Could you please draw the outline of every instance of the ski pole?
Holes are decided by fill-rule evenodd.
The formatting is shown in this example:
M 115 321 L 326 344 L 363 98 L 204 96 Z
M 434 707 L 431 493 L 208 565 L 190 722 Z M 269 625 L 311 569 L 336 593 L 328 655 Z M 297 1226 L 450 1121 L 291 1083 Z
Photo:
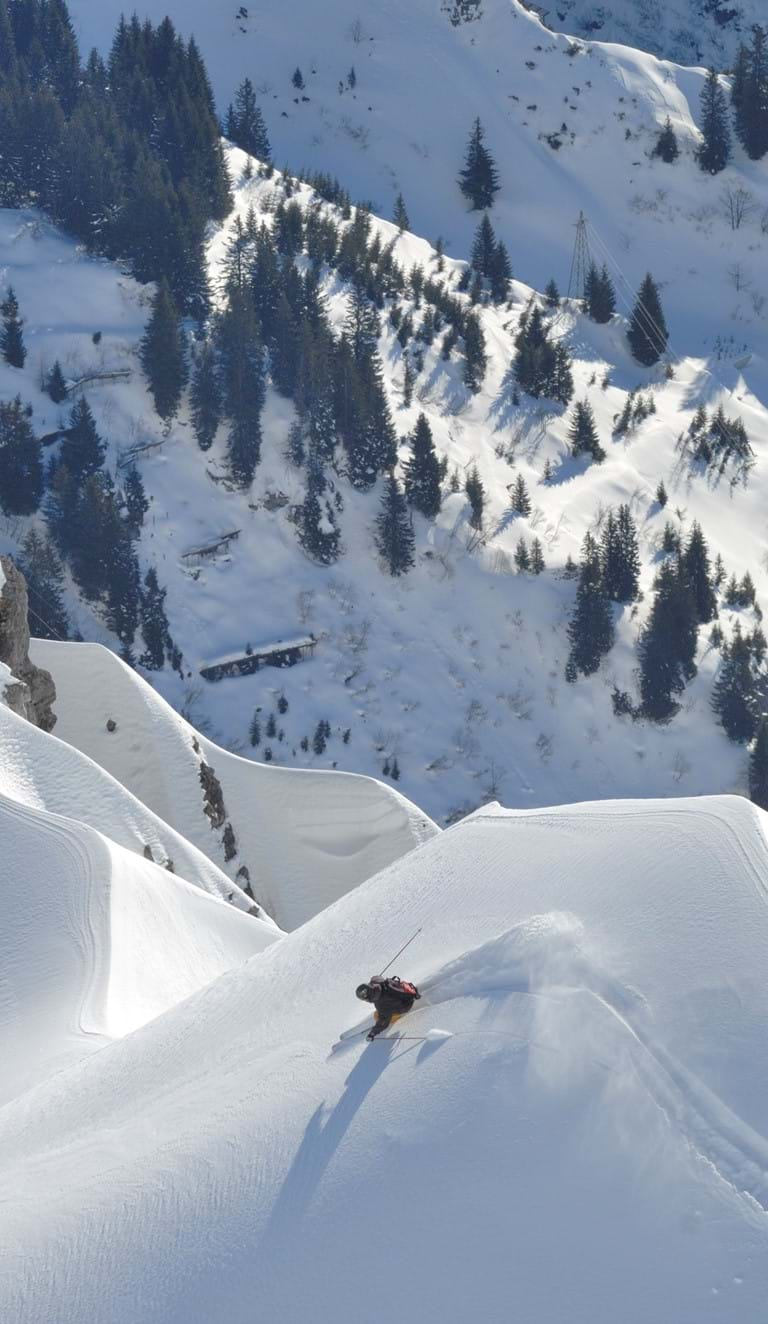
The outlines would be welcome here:
M 389 969 L 394 962 L 407 948 L 415 939 L 422 930 L 420 926 L 415 932 L 384 968 L 380 973 L 380 977 Z

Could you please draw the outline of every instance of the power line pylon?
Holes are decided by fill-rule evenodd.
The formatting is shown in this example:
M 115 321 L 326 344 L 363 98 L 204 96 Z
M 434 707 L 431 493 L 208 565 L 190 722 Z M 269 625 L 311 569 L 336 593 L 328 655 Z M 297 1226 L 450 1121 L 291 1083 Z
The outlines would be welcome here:
M 576 236 L 567 293 L 567 298 L 571 298 L 584 301 L 586 297 L 587 278 L 592 262 L 592 257 L 589 245 L 587 230 L 587 220 L 582 210 L 576 225 Z

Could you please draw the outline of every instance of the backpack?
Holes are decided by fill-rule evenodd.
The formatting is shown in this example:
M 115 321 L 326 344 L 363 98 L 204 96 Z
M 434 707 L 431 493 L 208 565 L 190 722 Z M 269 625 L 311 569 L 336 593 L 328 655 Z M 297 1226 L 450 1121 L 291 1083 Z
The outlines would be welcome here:
M 397 988 L 397 990 L 417 999 L 421 996 L 416 986 L 411 981 L 402 980 L 394 976 L 390 982 Z

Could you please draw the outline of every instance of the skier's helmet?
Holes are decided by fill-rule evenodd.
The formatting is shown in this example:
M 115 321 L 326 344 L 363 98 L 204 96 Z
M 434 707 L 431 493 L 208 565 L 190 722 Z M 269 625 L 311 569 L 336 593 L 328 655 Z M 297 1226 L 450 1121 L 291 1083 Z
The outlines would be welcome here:
M 367 1001 L 371 1001 L 371 991 L 369 985 L 366 983 L 361 983 L 356 990 L 356 997 L 361 1000 Z

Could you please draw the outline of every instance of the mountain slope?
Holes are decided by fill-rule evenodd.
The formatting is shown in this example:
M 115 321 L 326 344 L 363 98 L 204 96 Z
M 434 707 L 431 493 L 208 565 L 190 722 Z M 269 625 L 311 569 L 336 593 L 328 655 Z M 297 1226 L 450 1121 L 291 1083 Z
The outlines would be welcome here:
M 170 1324 L 278 1316 L 287 1323 L 355 1317 L 369 1324 L 394 1314 L 454 1322 L 469 1315 L 499 1324 L 515 1311 L 548 1324 L 640 1324 L 671 1317 L 679 1324 L 744 1324 L 759 1317 L 767 1284 L 768 1118 L 761 1085 L 767 1067 L 765 817 L 740 800 L 593 804 L 525 814 L 490 808 L 430 842 L 238 971 L 0 1113 L 0 1165 L 17 1198 L 0 1207 L 7 1266 L 0 1298 L 7 1314 L 37 1324 L 53 1319 L 65 1294 L 69 1319 L 117 1324 L 160 1314 Z M 453 1037 L 330 1048 L 340 1029 L 356 1020 L 354 986 L 422 925 L 401 971 L 429 986 L 432 1005 L 416 1009 L 402 1027 L 407 1036 L 439 1029 Z
M 3 845 L 0 1012 L 0 1043 L 4 1064 L 2 1090 L 3 1102 L 30 1089 L 35 1083 L 152 1019 L 230 968 L 269 946 L 279 935 L 275 927 L 239 912 L 80 823 L 0 794 L 0 833 Z
M 238 851 L 232 865 L 233 872 L 245 865 L 254 895 L 284 928 L 296 927 L 367 878 L 436 833 L 436 827 L 398 792 L 372 780 L 338 773 L 272 768 L 250 762 L 218 747 L 192 729 L 146 683 L 112 653 L 99 646 L 34 641 L 31 652 L 55 673 L 59 703 L 61 737 L 104 767 L 145 804 L 155 806 L 165 819 L 206 854 L 219 855 L 218 842 L 205 815 L 200 784 L 200 758 L 212 766 L 222 786 L 224 809 L 233 828 Z M 107 721 L 117 718 L 116 730 L 108 730 Z
M 594 0 L 557 0 L 557 3 L 531 3 L 529 7 L 540 15 L 550 28 L 595 40 L 626 43 L 679 63 L 731 68 L 738 45 L 749 41 L 752 25 L 763 22 L 766 14 L 760 0 L 667 0 L 663 5 L 651 0 L 611 0 L 610 4 L 599 3 Z

